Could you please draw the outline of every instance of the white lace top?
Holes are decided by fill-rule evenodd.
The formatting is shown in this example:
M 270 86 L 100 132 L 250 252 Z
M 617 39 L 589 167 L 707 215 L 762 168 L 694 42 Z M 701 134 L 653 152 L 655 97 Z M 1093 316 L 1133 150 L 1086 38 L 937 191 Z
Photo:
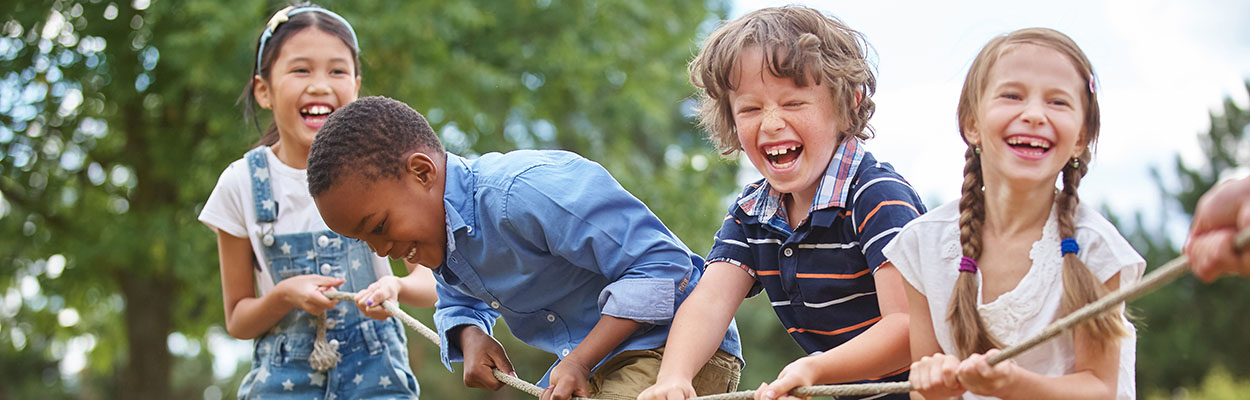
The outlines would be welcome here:
M 946 316 L 962 256 L 959 235 L 957 202 L 950 202 L 908 223 L 883 251 L 907 282 L 927 298 L 935 335 L 944 353 L 958 355 Z M 1019 343 L 1039 333 L 1056 318 L 1062 294 L 1062 260 L 1056 215 L 1053 210 L 1044 227 L 1042 238 L 1033 244 L 1029 256 L 1032 261 L 1031 267 L 1016 287 L 986 305 L 978 292 L 978 309 L 990 332 L 1007 345 Z M 1119 233 L 1114 226 L 1094 210 L 1081 204 L 1076 213 L 1076 239 L 1080 247 L 1078 256 L 1101 282 L 1120 272 L 1120 287 L 1137 282 L 1144 272 L 1145 262 Z M 1074 366 L 1074 349 L 1072 335 L 1068 331 L 1013 358 L 1019 366 L 1046 376 L 1060 376 L 1070 373 Z M 1135 399 L 1135 358 L 1136 332 L 1126 320 L 1131 336 L 1122 339 L 1117 386 L 1117 399 Z M 969 393 L 963 396 L 968 399 L 983 398 Z

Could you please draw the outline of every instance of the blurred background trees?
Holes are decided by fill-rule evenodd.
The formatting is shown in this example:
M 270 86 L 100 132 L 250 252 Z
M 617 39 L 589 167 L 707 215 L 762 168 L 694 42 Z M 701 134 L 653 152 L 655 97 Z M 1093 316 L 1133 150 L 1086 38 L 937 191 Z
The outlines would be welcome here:
M 130 1 L 22 1 L 4 7 L 0 23 L 0 398 L 231 398 L 250 360 L 236 358 L 240 342 L 223 336 L 219 274 L 213 234 L 195 218 L 225 165 L 241 156 L 260 136 L 256 127 L 244 123 L 235 100 L 246 83 L 262 23 L 283 3 L 238 0 Z M 523 148 L 559 148 L 578 152 L 605 165 L 623 185 L 649 205 L 694 251 L 705 254 L 731 197 L 738 192 L 736 163 L 719 157 L 690 120 L 692 90 L 684 71 L 699 42 L 728 13 L 725 1 L 678 2 L 610 0 L 591 1 L 405 2 L 361 0 L 319 2 L 353 22 L 362 44 L 363 95 L 384 95 L 405 101 L 426 115 L 451 151 L 467 156 Z M 1187 278 L 1133 304 L 1146 325 L 1140 327 L 1139 385 L 1162 393 L 1179 386 L 1199 384 L 1210 367 L 1221 365 L 1234 379 L 1248 375 L 1246 324 L 1236 312 L 1250 294 L 1243 281 L 1222 281 L 1207 287 Z M 1182 206 L 1165 218 L 1186 219 L 1198 195 L 1245 159 L 1247 113 L 1229 101 L 1223 115 L 1213 115 L 1207 162 L 1193 167 L 1177 160 L 1182 187 L 1159 186 Z M 737 316 L 748 363 L 742 380 L 744 390 L 775 377 L 782 366 L 802 354 L 782 329 L 763 297 L 748 300 Z M 412 363 L 427 398 L 527 398 L 522 392 L 469 390 L 437 361 L 437 350 L 417 335 L 409 335 Z M 1142 223 L 1121 225 L 1153 267 L 1174 256 L 1179 244 L 1142 227 Z M 522 378 L 535 382 L 555 358 L 499 333 Z M 430 310 L 407 310 L 419 319 L 430 322 Z

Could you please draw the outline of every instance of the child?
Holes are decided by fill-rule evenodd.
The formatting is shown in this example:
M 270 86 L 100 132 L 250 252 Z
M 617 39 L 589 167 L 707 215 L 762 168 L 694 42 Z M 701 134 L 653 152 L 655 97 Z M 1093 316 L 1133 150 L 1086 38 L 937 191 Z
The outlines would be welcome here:
M 372 255 L 365 243 L 330 232 L 316 210 L 307 189 L 304 169 L 311 141 L 328 113 L 356 98 L 360 85 L 357 43 L 352 28 L 341 16 L 313 5 L 285 8 L 273 16 L 260 38 L 254 71 L 243 97 L 273 111 L 273 123 L 258 145 L 224 171 L 198 219 L 217 232 L 227 332 L 238 339 L 256 339 L 252 368 L 239 388 L 238 398 L 293 396 L 320 398 L 417 398 L 419 388 L 409 366 L 403 328 L 380 307 L 383 300 L 396 298 L 412 306 L 430 307 L 435 300 L 433 275 L 420 268 L 401 278 L 393 277 L 387 260 Z M 335 367 L 322 371 L 309 362 L 320 327 L 322 339 L 343 358 Z M 321 292 L 335 289 L 358 292 L 356 306 L 374 321 L 343 304 L 327 299 Z
M 385 98 L 365 97 L 333 113 L 313 143 L 309 159 L 309 188 L 327 224 L 340 234 L 365 240 L 378 252 L 433 268 L 440 298 L 434 318 L 442 340 L 443 363 L 463 360 L 465 385 L 496 390 L 502 385 L 490 374 L 492 366 L 508 374 L 513 370 L 501 346 L 490 335 L 496 319 L 501 315 L 519 340 L 556 355 L 559 359 L 538 384 L 547 387 L 541 398 L 567 399 L 571 395 L 609 399 L 633 399 L 655 378 L 672 314 L 701 279 L 703 263 L 640 202 L 621 187 L 600 165 L 564 151 L 516 151 L 505 154 L 488 153 L 473 161 L 446 152 L 424 117 L 403 103 Z M 740 369 L 740 347 L 735 326 L 717 333 L 720 351 L 702 370 L 700 389 L 710 394 L 735 390 Z
M 958 106 L 960 132 L 967 145 L 962 198 L 940 207 L 907 225 L 884 251 L 906 280 L 911 319 L 912 385 L 926 399 L 982 396 L 1043 399 L 1134 398 L 1135 331 L 1121 312 L 1107 314 L 991 368 L 986 360 L 1006 345 L 1018 343 L 1037 334 L 1050 323 L 1108 292 L 1139 280 L 1146 264 L 1114 227 L 1093 209 L 1078 202 L 1077 187 L 1087 170 L 1099 128 L 1099 112 L 1091 63 L 1069 37 L 1048 28 L 1021 29 L 990 41 L 971 64 Z M 1063 189 L 1054 188 L 1061 176 Z
M 757 398 L 773 398 L 801 385 L 870 380 L 905 381 L 908 355 L 906 302 L 900 276 L 880 252 L 900 227 L 926 210 L 916 194 L 889 164 L 878 162 L 861 143 L 872 135 L 867 123 L 874 109 L 875 78 L 866 58 L 862 36 L 836 19 L 804 6 L 761 9 L 728 23 L 711 34 L 689 69 L 693 83 L 702 89 L 698 119 L 725 154 L 742 151 L 765 179 L 748 185 L 729 210 L 708 258 L 707 277 L 677 314 L 661 372 L 662 379 L 641 397 L 655 399 L 695 396 L 689 381 L 695 370 L 711 353 L 719 331 L 725 328 L 744 299 L 765 289 L 779 319 L 798 345 L 810 355 L 787 365 L 772 384 L 763 384 L 756 392 Z
M 1195 275 L 1209 283 L 1222 274 L 1236 274 L 1250 277 L 1250 251 L 1233 252 L 1232 244 L 1234 236 L 1240 231 L 1250 227 L 1250 178 L 1242 178 L 1220 183 L 1202 196 L 1195 211 L 1190 234 L 1190 240 L 1185 249 Z

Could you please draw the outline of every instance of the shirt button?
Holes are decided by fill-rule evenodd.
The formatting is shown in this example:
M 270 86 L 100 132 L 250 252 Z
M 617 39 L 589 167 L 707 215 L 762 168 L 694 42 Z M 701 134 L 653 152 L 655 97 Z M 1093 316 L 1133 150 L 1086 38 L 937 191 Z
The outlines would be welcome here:
M 793 249 L 791 248 L 785 248 L 783 252 L 784 256 L 789 257 L 791 257 L 793 254 Z
M 273 235 L 271 234 L 265 234 L 262 239 L 263 244 L 267 247 L 273 245 L 275 241 Z
M 466 227 L 466 232 L 468 233 L 472 233 L 473 229 L 471 226 L 467 226 L 469 227 Z
M 317 240 L 318 245 L 322 247 L 326 247 L 329 243 L 329 238 L 324 235 L 321 235 Z
M 567 356 L 570 352 L 570 350 L 566 348 L 567 349 L 563 349 L 561 353 L 562 356 Z
M 496 309 L 497 309 L 500 307 L 500 303 L 497 301 L 493 301 L 490 303 L 490 307 Z
M 329 275 L 332 271 L 332 267 L 328 264 L 323 264 L 320 266 L 320 270 L 323 275 Z
M 554 314 L 548 314 L 546 318 L 548 322 L 555 322 L 555 318 Z

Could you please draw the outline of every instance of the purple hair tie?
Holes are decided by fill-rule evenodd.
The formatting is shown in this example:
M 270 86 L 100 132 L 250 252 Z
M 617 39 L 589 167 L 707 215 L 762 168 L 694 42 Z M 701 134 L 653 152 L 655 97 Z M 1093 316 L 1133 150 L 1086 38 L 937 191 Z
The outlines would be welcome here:
M 1075 239 L 1071 238 L 1064 238 L 1061 242 L 1061 255 L 1065 255 L 1070 253 L 1075 255 L 1079 250 L 1079 246 Z
M 959 272 L 966 272 L 975 273 L 978 271 L 978 267 L 976 261 L 966 256 L 961 259 L 960 263 Z

